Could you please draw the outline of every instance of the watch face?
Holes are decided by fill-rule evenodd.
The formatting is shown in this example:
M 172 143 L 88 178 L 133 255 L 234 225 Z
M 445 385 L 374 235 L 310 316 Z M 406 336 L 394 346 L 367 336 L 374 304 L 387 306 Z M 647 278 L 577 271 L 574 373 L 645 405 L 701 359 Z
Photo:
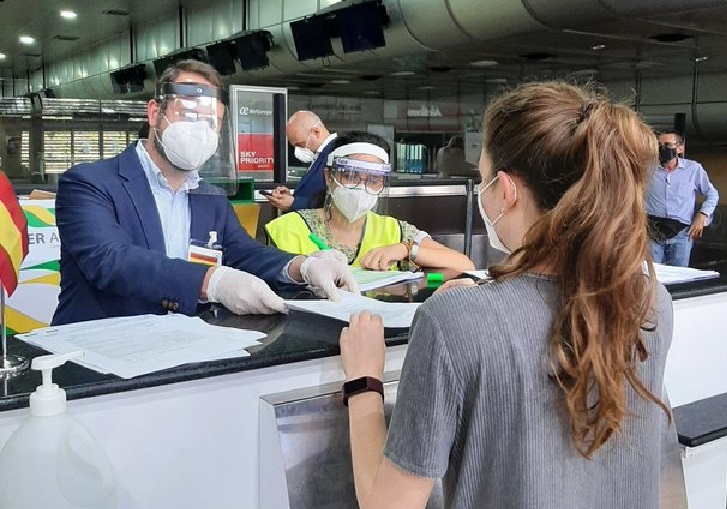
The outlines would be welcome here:
M 349 394 L 357 392 L 363 390 L 367 388 L 367 381 L 365 377 L 360 378 L 349 381 L 344 383 L 345 392 Z

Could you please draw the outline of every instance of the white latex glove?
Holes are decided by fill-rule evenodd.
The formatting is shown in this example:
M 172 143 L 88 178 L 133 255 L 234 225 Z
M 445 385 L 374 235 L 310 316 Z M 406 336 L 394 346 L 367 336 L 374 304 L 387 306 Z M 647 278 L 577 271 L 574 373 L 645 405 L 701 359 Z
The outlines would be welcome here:
M 326 259 L 336 261 L 346 265 L 348 265 L 348 259 L 346 255 L 339 250 L 331 249 L 327 249 L 325 250 L 320 250 L 313 253 L 307 256 L 323 259 Z
M 300 269 L 304 282 L 308 284 L 314 292 L 335 301 L 340 299 L 338 288 L 358 293 L 359 289 L 351 269 L 348 264 L 321 256 L 308 256 L 302 263 Z
M 274 293 L 263 280 L 253 275 L 230 267 L 220 266 L 215 269 L 210 277 L 207 290 L 207 297 L 209 301 L 223 304 L 227 309 L 238 315 L 249 314 L 272 314 L 284 312 L 284 300 Z

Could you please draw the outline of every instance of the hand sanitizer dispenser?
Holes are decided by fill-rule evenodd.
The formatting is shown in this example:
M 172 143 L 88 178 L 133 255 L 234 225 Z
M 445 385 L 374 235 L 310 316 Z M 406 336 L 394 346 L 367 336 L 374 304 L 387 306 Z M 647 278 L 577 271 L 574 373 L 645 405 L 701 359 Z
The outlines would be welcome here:
M 117 500 L 113 469 L 98 443 L 84 426 L 66 413 L 66 392 L 52 381 L 52 370 L 68 360 L 83 356 L 83 352 L 74 352 L 62 355 L 51 355 L 34 358 L 30 368 L 42 371 L 42 384 L 30 396 L 30 415 L 11 436 L 0 453 L 0 509 L 83 509 L 115 509 Z

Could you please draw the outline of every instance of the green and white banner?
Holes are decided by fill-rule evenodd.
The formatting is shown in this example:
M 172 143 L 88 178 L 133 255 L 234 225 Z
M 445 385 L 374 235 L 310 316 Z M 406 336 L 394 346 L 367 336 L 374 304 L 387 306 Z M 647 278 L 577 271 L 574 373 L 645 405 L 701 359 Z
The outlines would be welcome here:
M 60 288 L 59 264 L 60 252 L 60 240 L 55 222 L 55 200 L 36 200 L 20 199 L 20 204 L 24 211 L 28 222 L 29 240 L 29 253 L 22 265 L 19 275 L 19 285 L 7 302 L 6 316 L 8 333 L 23 333 L 49 324 L 57 305 Z

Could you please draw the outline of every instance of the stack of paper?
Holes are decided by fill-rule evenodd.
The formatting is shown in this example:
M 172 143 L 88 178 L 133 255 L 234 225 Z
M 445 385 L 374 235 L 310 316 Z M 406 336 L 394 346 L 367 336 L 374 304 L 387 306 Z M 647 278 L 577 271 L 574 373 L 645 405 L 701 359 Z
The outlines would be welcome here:
M 66 353 L 82 349 L 86 355 L 78 363 L 102 373 L 112 373 L 125 379 L 188 363 L 207 361 L 223 358 L 250 355 L 243 349 L 256 344 L 266 334 L 239 329 L 209 325 L 200 318 L 176 314 L 162 315 L 147 315 L 113 318 L 39 329 L 15 337 L 53 353 Z
M 424 273 L 419 272 L 391 271 L 379 271 L 365 270 L 358 268 L 353 269 L 354 276 L 359 286 L 360 291 L 367 291 L 397 283 L 423 278 Z
M 654 264 L 657 279 L 664 285 L 682 283 L 706 279 L 716 278 L 720 276 L 719 272 L 713 271 L 703 270 L 687 267 L 677 267 L 659 264 Z
M 341 299 L 336 302 L 325 300 L 286 300 L 285 304 L 290 309 L 300 310 L 333 318 L 347 322 L 352 314 L 367 311 L 381 316 L 385 327 L 390 328 L 406 328 L 410 327 L 415 313 L 419 303 L 394 303 L 384 302 L 340 290 Z

